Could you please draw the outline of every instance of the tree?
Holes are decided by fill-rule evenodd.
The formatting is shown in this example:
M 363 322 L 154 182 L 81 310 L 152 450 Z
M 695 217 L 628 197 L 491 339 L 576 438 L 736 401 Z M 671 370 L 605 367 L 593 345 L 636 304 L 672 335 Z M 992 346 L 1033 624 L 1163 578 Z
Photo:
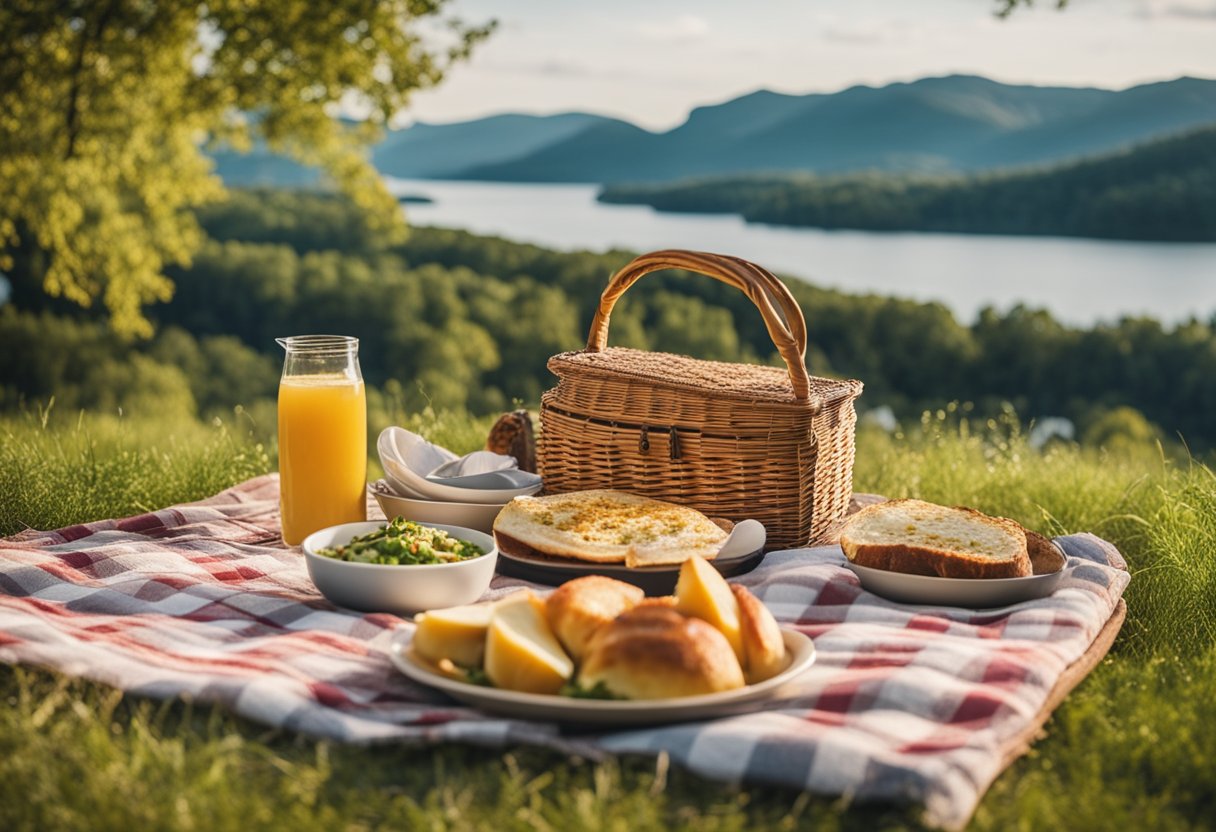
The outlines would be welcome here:
M 257 140 L 302 162 L 320 164 L 360 209 L 372 228 L 402 238 L 405 221 L 365 155 L 365 148 L 415 90 L 433 86 L 494 27 L 438 18 L 449 0 L 360 0 L 339 4 L 297 0 L 65 0 L 5 0 L 0 11 L 0 269 L 11 269 L 17 250 L 39 263 L 37 278 L 46 292 L 87 307 L 100 298 L 116 332 L 126 337 L 152 334 L 143 306 L 170 298 L 173 287 L 165 265 L 187 265 L 203 239 L 192 209 L 224 195 L 201 148 L 204 143 L 224 143 L 244 150 Z M 338 106 L 354 102 L 369 113 L 366 122 L 350 123 L 338 119 Z M 424 41 L 419 31 L 425 27 L 436 34 Z

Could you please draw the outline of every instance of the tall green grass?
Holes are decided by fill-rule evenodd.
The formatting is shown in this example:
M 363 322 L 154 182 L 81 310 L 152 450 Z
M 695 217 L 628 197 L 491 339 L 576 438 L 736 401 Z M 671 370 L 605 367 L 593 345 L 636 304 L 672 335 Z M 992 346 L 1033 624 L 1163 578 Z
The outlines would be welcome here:
M 164 420 L 147 413 L 128 416 L 57 412 L 52 408 L 0 417 L 0 535 L 9 535 L 28 528 L 53 529 L 76 523 L 129 515 L 206 497 L 243 480 L 278 469 L 272 404 L 250 411 L 237 407 L 228 418 L 217 417 L 207 422 L 179 418 Z M 460 412 L 438 412 L 429 408 L 407 414 L 398 407 L 385 409 L 386 418 L 461 453 L 482 447 L 493 420 Z M 383 475 L 374 453 L 375 435 L 369 436 L 369 475 L 372 479 Z
M 549 753 L 519 750 L 505 754 L 464 748 L 346 747 L 266 731 L 217 710 L 125 698 L 109 689 L 33 669 L 0 669 L 0 829 L 232 828 L 589 829 L 903 828 L 916 825 L 915 812 L 898 808 L 864 809 L 785 791 L 723 788 L 648 759 L 583 764 Z M 975 425 L 943 410 L 900 436 L 864 431 L 858 436 L 857 490 L 976 506 L 1050 533 L 1092 530 L 1118 544 L 1135 576 L 1128 590 L 1129 618 L 1112 654 L 1061 706 L 1041 742 L 997 781 L 975 816 L 976 829 L 1208 829 L 1216 765 L 1216 727 L 1206 713 L 1216 676 L 1216 478 L 1208 468 L 1150 446 L 1111 454 L 1065 445 L 1035 452 L 1012 417 Z M 239 414 L 218 424 L 29 415 L 0 419 L 0 531 L 53 527 L 195 499 L 274 467 L 274 448 L 262 426 Z M 407 425 L 461 452 L 478 446 L 489 424 L 465 414 L 417 413 Z

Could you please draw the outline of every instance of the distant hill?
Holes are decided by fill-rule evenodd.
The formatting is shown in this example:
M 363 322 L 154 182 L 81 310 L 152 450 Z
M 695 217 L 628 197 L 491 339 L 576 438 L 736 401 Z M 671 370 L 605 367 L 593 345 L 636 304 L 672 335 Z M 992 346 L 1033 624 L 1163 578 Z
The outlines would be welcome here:
M 493 164 L 528 155 L 559 142 L 596 125 L 612 123 L 616 120 L 584 113 L 568 113 L 549 116 L 510 114 L 498 115 L 466 122 L 447 124 L 417 123 L 409 128 L 390 132 L 374 150 L 373 161 L 381 173 L 404 178 L 444 178 L 458 175 L 473 164 Z
M 442 124 L 417 123 L 407 128 L 391 131 L 373 148 L 372 161 L 381 173 L 402 178 L 438 179 L 457 178 L 471 165 L 503 162 L 533 153 L 544 147 L 556 144 L 580 132 L 600 125 L 625 124 L 614 119 L 583 113 L 566 113 L 548 116 L 502 114 L 465 122 Z M 213 154 L 218 172 L 229 186 L 269 186 L 298 187 L 315 185 L 321 178 L 319 172 L 272 153 L 259 145 L 247 155 L 224 150 Z
M 1186 77 L 1117 91 L 1085 88 L 1008 85 L 980 77 L 955 75 L 877 87 L 856 86 L 831 94 L 788 95 L 762 90 L 715 105 L 694 109 L 683 124 L 667 132 L 653 133 L 621 120 L 583 113 L 537 116 L 511 114 L 449 124 L 419 124 L 391 133 L 374 150 L 373 161 L 382 172 L 400 177 L 552 182 L 641 182 L 733 173 L 795 171 L 830 173 L 868 170 L 903 172 L 968 172 L 1073 160 L 1216 122 L 1216 81 Z M 278 176 L 298 185 L 303 169 L 265 154 L 241 161 L 230 154 L 219 159 L 220 174 L 233 184 L 272 184 Z
M 1172 241 L 1216 241 L 1216 126 L 1084 161 L 1015 172 L 936 176 L 876 173 L 824 175 L 797 173 L 710 178 L 665 184 L 607 186 L 600 195 L 601 202 L 646 204 L 663 211 L 738 213 L 753 222 L 831 228 L 1049 235 Z
M 271 187 L 300 188 L 316 186 L 322 179 L 320 171 L 300 164 L 286 157 L 273 153 L 260 144 L 247 153 L 225 150 L 212 151 L 211 155 L 216 164 L 216 170 L 227 185 L 234 187 Z

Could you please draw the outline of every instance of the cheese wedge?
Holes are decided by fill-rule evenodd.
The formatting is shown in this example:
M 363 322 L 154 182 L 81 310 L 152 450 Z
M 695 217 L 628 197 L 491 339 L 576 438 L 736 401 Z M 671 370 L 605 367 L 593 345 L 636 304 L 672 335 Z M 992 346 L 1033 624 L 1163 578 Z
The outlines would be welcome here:
M 777 621 L 763 603 L 745 587 L 735 584 L 730 587 L 739 607 L 742 642 L 746 656 L 744 668 L 748 683 L 753 684 L 773 677 L 784 669 L 786 662 L 784 639 Z
M 715 568 L 702 558 L 693 557 L 682 564 L 676 588 L 677 610 L 681 613 L 702 619 L 716 628 L 725 636 L 741 665 L 745 665 L 746 660 L 741 631 L 740 616 L 738 603 L 727 582 Z
M 564 651 L 547 622 L 544 602 L 529 592 L 515 595 L 499 603 L 494 609 L 487 632 L 485 658 L 485 670 L 491 682 L 501 689 L 544 694 L 556 694 L 575 672 L 573 662 Z
M 413 643 L 414 650 L 421 656 L 436 663 L 446 659 L 465 668 L 480 667 L 483 663 L 487 632 L 494 608 L 494 604 L 479 604 L 428 611 L 415 617 L 417 627 Z

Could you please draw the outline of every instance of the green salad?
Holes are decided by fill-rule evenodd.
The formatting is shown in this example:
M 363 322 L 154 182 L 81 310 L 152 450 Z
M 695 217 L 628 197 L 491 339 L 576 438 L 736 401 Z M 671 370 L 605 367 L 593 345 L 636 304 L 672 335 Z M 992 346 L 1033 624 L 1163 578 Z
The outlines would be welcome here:
M 471 559 L 486 554 L 479 546 L 453 537 L 446 532 L 397 517 L 384 527 L 354 538 L 344 545 L 317 550 L 317 554 L 350 562 L 392 565 L 417 565 L 450 563 Z

